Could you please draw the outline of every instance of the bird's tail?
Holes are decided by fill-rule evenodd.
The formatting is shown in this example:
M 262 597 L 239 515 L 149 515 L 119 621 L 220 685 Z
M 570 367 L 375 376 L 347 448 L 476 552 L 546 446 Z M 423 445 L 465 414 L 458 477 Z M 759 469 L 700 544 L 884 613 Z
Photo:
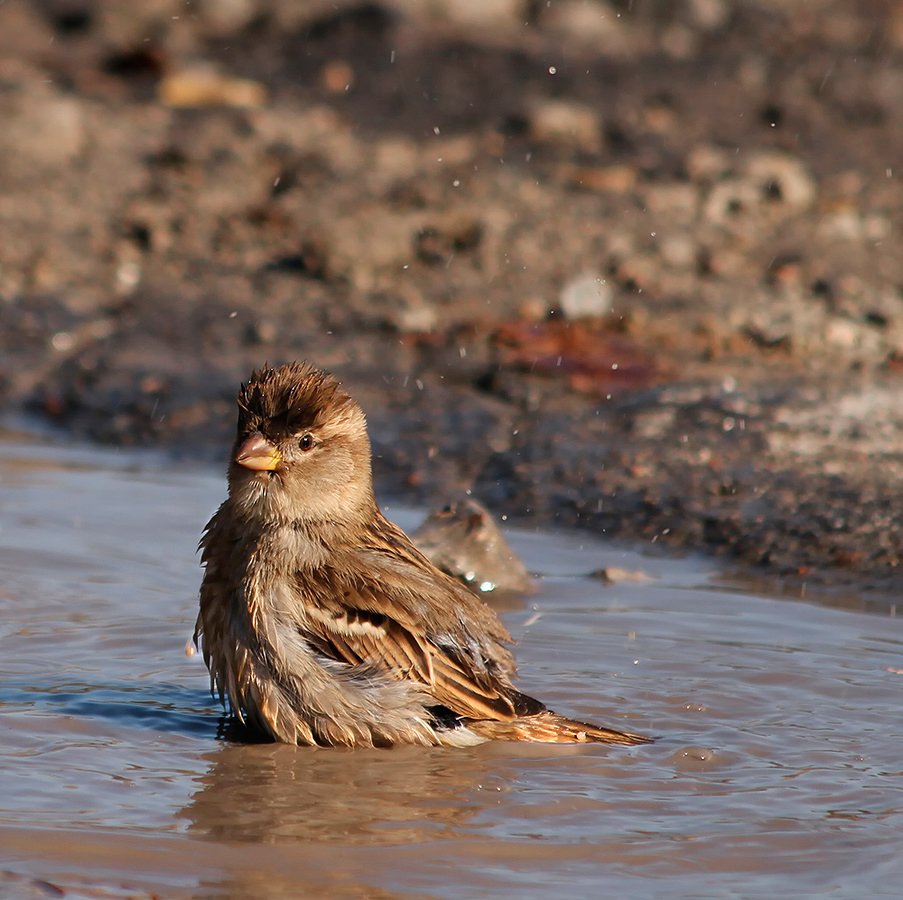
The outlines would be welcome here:
M 605 743 L 623 745 L 634 745 L 652 743 L 653 739 L 643 735 L 606 728 L 576 721 L 547 710 L 535 715 L 523 716 L 508 721 L 478 720 L 468 722 L 469 729 L 479 735 L 488 739 L 551 743 Z

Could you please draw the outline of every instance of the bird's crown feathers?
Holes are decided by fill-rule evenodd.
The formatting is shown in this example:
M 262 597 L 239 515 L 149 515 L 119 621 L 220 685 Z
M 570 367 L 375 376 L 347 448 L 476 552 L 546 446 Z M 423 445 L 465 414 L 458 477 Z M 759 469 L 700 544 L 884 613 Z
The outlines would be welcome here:
M 268 430 L 276 429 L 291 432 L 316 426 L 342 417 L 358 407 L 334 376 L 306 362 L 294 362 L 277 367 L 264 366 L 254 371 L 248 381 L 241 386 L 238 396 L 240 430 L 269 426 Z

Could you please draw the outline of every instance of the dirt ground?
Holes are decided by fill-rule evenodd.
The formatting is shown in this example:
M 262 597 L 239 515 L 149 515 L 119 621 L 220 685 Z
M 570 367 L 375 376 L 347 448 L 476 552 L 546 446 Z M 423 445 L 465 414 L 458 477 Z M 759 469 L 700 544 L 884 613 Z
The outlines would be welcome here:
M 580 526 L 597 533 L 719 553 L 777 578 L 897 589 L 903 536 L 903 179 L 903 5 L 892 0 L 396 0 L 368 3 L 281 0 L 156 0 L 136 5 L 107 0 L 6 0 L 0 7 L 0 380 L 6 412 L 34 414 L 78 436 L 121 445 L 161 445 L 186 458 L 223 459 L 234 427 L 233 398 L 238 383 L 258 364 L 305 357 L 342 375 L 372 422 L 379 492 L 431 504 L 464 487 L 511 520 Z

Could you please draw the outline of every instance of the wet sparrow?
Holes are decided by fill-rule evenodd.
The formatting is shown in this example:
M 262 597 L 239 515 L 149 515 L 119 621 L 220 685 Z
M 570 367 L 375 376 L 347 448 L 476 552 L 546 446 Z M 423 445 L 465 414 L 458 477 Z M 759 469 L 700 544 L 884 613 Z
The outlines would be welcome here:
M 642 744 L 649 738 L 569 720 L 513 688 L 514 661 L 506 645 L 512 638 L 491 609 L 461 584 L 435 567 L 380 510 L 373 495 L 370 445 L 363 412 L 334 377 L 302 362 L 256 371 L 239 393 L 238 433 L 228 472 L 229 495 L 207 526 L 201 542 L 205 569 L 194 641 L 200 640 L 213 687 L 228 700 L 235 716 L 276 740 L 310 745 L 383 746 L 396 744 L 467 745 L 494 738 L 525 741 Z

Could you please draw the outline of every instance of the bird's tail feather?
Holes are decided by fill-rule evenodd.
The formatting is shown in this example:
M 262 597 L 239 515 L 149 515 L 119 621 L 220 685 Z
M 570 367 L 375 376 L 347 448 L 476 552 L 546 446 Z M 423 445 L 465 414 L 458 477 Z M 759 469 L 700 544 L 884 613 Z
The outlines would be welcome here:
M 601 727 L 566 718 L 551 711 L 545 711 L 536 715 L 524 716 L 507 721 L 479 720 L 468 722 L 469 729 L 486 739 L 552 743 L 604 743 L 624 745 L 650 744 L 654 739 L 643 735 Z

